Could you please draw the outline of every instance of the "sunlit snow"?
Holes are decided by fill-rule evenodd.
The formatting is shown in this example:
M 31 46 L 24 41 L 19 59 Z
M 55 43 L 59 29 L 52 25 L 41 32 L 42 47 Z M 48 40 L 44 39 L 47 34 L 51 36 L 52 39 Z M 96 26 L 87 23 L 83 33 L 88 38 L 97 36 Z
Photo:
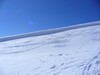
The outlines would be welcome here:
M 95 26 L 95 25 L 93 26 L 85 27 L 76 29 L 68 30 L 61 32 L 60 32 L 53 34 L 37 36 L 29 37 L 18 39 L 8 41 L 0 42 L 0 75 L 100 75 L 100 25 Z

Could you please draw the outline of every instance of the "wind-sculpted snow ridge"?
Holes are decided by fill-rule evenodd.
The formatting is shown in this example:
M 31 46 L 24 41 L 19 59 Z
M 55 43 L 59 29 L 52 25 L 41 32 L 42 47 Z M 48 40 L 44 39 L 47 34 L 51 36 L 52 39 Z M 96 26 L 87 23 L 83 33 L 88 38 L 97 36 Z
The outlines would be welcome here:
M 8 41 L 0 42 L 0 75 L 100 75 L 100 25 L 96 23 L 91 24 L 93 25 L 89 25 L 87 28 L 86 26 L 78 28 L 74 28 L 69 30 L 65 30 L 63 31 L 51 34 L 39 36 L 34 36 L 23 38 L 10 40 Z
M 100 21 L 95 21 L 97 22 L 93 22 L 81 24 L 74 25 L 65 27 L 52 29 L 45 30 L 33 32 L 24 34 L 16 35 L 4 37 L 2 38 L 1 36 L 0 41 L 1 42 L 12 40 L 23 38 L 25 38 L 35 36 L 39 36 L 52 34 L 64 31 L 69 30 L 80 28 L 84 27 L 93 26 L 100 25 Z

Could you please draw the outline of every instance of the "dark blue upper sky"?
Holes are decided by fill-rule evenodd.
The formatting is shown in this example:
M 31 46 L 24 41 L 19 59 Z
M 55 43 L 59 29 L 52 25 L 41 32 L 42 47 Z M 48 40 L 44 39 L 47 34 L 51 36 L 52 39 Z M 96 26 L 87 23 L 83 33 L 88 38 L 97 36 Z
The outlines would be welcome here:
M 65 26 L 70 25 L 76 24 L 89 22 L 96 21 L 100 20 L 100 0 L 0 0 L 0 36 L 5 36 L 18 34 L 40 30 L 52 28 L 61 27 Z

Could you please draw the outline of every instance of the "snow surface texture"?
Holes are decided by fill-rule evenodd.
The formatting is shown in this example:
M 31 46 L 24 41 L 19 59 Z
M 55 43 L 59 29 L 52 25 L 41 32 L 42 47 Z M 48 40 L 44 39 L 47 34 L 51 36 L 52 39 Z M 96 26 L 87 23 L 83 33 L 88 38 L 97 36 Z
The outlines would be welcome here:
M 92 26 L 75 29 L 63 31 L 64 32 L 60 32 L 53 34 L 31 37 L 24 38 L 18 39 L 2 42 L 0 42 L 0 75 L 100 75 L 100 25 L 96 25 L 98 26 Z

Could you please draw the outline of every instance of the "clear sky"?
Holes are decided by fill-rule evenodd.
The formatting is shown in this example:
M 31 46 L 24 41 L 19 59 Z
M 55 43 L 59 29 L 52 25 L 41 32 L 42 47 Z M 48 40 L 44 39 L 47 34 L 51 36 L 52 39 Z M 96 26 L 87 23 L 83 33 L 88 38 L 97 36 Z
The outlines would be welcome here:
M 89 22 L 96 21 L 100 20 L 100 0 L 0 0 L 0 37 L 2 36 L 6 36 L 18 34 L 30 32 L 41 30 L 53 28 L 76 24 Z

